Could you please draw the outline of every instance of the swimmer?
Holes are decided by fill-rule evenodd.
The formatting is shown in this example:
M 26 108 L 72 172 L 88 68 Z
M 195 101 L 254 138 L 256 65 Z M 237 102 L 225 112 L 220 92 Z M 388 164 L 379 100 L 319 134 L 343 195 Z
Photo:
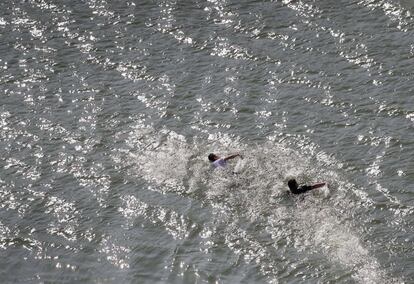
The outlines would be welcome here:
M 222 158 L 217 155 L 213 153 L 212 153 L 208 155 L 208 158 L 214 168 L 218 168 L 218 167 L 222 168 L 226 167 L 228 159 L 229 160 L 238 157 L 242 158 L 243 157 L 239 154 L 235 154 Z
M 324 186 L 327 183 L 319 183 L 312 185 L 305 185 L 299 186 L 295 179 L 291 179 L 288 181 L 288 185 L 290 190 L 293 194 L 299 194 L 304 193 L 313 189 L 319 188 Z

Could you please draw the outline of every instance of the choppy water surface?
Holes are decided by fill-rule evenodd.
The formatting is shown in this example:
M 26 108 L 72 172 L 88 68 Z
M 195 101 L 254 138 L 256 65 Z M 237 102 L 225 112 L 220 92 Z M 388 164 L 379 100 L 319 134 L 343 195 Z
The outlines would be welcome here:
M 384 0 L 336 1 L 254 1 L 198 0 L 193 1 L 9 0 L 0 2 L 0 253 L 0 278 L 2 283 L 306 283 L 411 283 L 414 279 L 413 229 L 414 225 L 414 104 L 413 96 L 414 31 L 414 2 Z M 287 194 L 286 180 L 293 177 L 304 183 L 327 181 L 329 186 L 298 197 Z M 226 170 L 212 170 L 206 158 L 210 151 L 223 155 L 240 152 L 245 158 L 233 160 Z

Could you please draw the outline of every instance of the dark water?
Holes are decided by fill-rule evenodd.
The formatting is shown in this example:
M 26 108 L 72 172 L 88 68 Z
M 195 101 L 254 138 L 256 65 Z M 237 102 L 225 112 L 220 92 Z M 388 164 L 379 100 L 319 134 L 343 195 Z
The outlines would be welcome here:
M 413 98 L 414 28 L 414 2 L 382 0 L 340 1 L 194 1 L 9 0 L 0 2 L 0 253 L 0 283 L 412 283 L 414 279 L 413 229 L 414 225 L 414 102 Z M 293 177 L 304 183 L 325 181 L 330 185 L 300 197 L 289 196 L 285 181 Z M 222 155 L 239 152 L 245 157 L 232 161 L 226 170 L 211 170 L 206 157 L 211 151 Z

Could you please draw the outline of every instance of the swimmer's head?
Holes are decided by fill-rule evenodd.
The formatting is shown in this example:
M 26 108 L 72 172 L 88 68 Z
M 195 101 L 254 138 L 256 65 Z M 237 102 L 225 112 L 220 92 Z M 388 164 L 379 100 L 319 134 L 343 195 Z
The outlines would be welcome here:
M 298 185 L 295 179 L 291 179 L 288 181 L 288 185 L 290 189 L 291 190 L 296 190 L 298 187 Z
M 208 155 L 208 158 L 210 162 L 213 162 L 217 160 L 218 158 L 219 160 L 219 157 L 213 153 L 212 153 Z

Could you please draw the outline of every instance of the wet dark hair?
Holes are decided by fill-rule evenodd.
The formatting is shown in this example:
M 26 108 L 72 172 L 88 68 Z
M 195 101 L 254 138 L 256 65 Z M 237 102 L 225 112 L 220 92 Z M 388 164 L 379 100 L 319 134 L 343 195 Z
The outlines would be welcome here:
M 298 188 L 298 185 L 295 179 L 291 179 L 288 181 L 288 185 L 291 190 L 294 190 Z
M 216 159 L 216 155 L 214 153 L 210 153 L 208 156 L 209 161 L 214 162 Z

